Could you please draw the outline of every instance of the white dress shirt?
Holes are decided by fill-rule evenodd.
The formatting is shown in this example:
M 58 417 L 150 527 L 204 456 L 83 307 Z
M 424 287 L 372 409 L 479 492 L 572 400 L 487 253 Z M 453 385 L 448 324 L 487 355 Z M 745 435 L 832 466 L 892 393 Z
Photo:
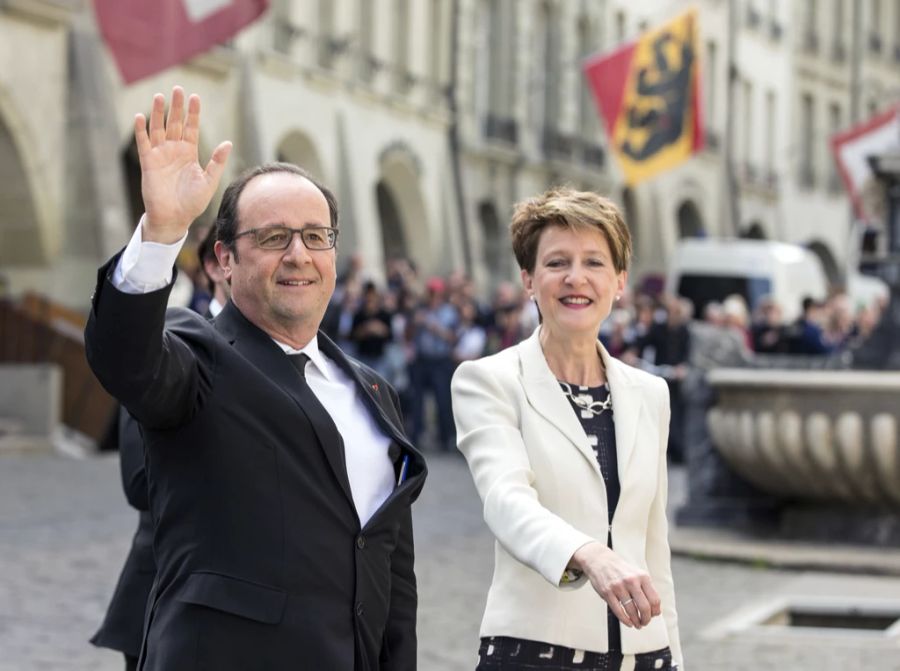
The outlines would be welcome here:
M 344 371 L 320 351 L 317 336 L 299 351 L 274 339 L 272 340 L 288 354 L 304 353 L 311 359 L 306 371 L 306 380 L 314 394 L 330 415 L 343 439 L 347 473 L 353 499 L 360 522 L 363 527 L 391 493 L 395 483 L 393 466 L 388 455 L 388 448 L 391 441 L 381 430 L 366 407 L 354 382 Z M 172 280 L 172 268 L 187 236 L 170 245 L 142 241 L 142 218 L 113 272 L 112 284 L 121 291 L 134 294 L 151 292 L 167 286 Z

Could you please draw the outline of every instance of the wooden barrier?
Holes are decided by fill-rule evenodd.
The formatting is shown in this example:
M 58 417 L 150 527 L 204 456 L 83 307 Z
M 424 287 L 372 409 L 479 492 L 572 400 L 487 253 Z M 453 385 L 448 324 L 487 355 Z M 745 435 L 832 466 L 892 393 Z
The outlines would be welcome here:
M 16 303 L 6 299 L 0 300 L 0 361 L 12 363 L 57 363 L 63 370 L 63 404 L 62 415 L 64 424 L 86 435 L 99 443 L 103 441 L 117 411 L 118 404 L 102 387 L 90 369 L 85 357 L 83 338 L 84 317 L 62 306 L 54 305 L 45 298 L 31 294 Z

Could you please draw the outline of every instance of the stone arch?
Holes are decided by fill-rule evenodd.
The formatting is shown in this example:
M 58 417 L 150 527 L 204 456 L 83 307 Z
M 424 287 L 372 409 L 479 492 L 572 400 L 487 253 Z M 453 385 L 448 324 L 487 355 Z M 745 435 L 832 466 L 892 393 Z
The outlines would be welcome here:
M 706 237 L 706 232 L 699 209 L 693 200 L 688 199 L 681 202 L 677 210 L 678 238 Z
M 395 143 L 383 151 L 380 158 L 380 176 L 376 184 L 376 193 L 382 242 L 385 259 L 399 253 L 414 260 L 428 270 L 432 261 L 429 219 L 422 192 L 420 164 L 415 155 L 406 145 Z
M 768 237 L 761 222 L 757 220 L 755 220 L 741 229 L 739 236 L 741 238 L 759 240 L 766 240 Z
M 39 264 L 48 261 L 51 254 L 47 246 L 45 230 L 49 223 L 45 221 L 35 195 L 37 180 L 26 152 L 27 144 L 21 139 L 22 124 L 17 122 L 16 114 L 4 104 L 4 100 L 0 96 L 0 266 L 17 266 Z
M 385 261 L 394 258 L 405 258 L 409 256 L 404 229 L 404 224 L 399 204 L 391 188 L 382 179 L 376 185 L 376 197 L 379 221 L 381 226 L 382 252 Z
M 502 226 L 495 203 L 491 200 L 482 200 L 478 206 L 478 218 L 481 230 L 482 244 L 482 261 L 488 272 L 491 286 L 495 286 L 501 282 L 509 279 L 509 253 L 504 240 Z
M 821 262 L 823 270 L 830 285 L 836 286 L 842 284 L 844 279 L 839 265 L 833 253 L 825 242 L 819 240 L 815 240 L 810 242 L 806 245 L 809 250 L 814 253 Z
M 300 131 L 294 130 L 285 135 L 278 143 L 276 151 L 277 160 L 296 164 L 307 171 L 320 181 L 326 181 L 319 152 L 313 140 L 306 134 Z

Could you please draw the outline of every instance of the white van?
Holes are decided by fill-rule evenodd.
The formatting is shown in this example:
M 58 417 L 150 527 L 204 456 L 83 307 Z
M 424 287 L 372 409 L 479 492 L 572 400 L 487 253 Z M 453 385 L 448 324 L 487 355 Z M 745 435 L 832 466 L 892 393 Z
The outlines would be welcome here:
M 689 299 L 694 303 L 696 317 L 700 318 L 706 305 L 713 301 L 722 302 L 728 295 L 737 294 L 743 296 L 752 312 L 760 298 L 771 295 L 781 307 L 784 321 L 789 324 L 800 316 L 802 300 L 807 296 L 823 301 L 827 295 L 828 283 L 819 259 L 810 251 L 797 245 L 765 240 L 733 239 L 700 239 L 688 238 L 678 243 L 670 260 L 666 291 Z

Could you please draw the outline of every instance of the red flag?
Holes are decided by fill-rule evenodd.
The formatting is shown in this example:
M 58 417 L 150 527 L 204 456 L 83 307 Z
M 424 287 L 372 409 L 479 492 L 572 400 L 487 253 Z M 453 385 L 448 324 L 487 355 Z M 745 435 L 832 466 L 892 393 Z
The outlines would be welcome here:
M 634 184 L 677 165 L 702 148 L 703 138 L 699 86 L 697 10 L 690 10 L 610 54 L 592 57 L 584 63 L 584 73 L 590 84 L 606 126 L 610 147 L 619 160 L 627 183 Z
M 182 62 L 226 40 L 255 19 L 267 9 L 269 0 L 94 0 L 96 14 L 101 32 L 114 57 L 125 83 L 130 83 Z

